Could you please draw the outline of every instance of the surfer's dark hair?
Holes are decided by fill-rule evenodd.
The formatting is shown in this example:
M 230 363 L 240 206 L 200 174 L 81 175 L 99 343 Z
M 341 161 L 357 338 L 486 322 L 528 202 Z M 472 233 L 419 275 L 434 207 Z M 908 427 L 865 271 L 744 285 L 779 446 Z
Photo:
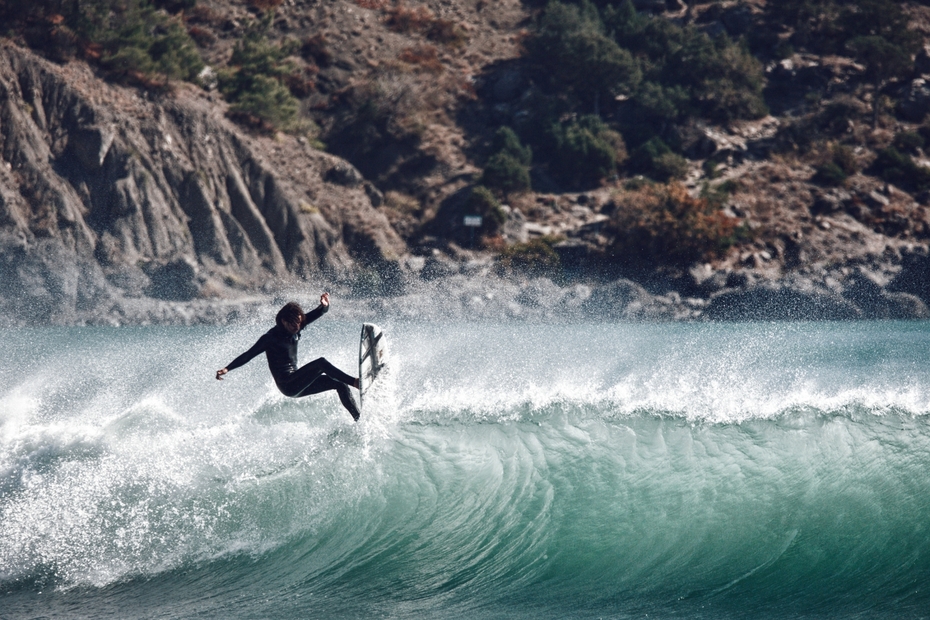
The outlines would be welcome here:
M 295 302 L 288 302 L 278 311 L 276 318 L 276 324 L 283 327 L 284 321 L 302 323 L 305 315 L 301 306 Z

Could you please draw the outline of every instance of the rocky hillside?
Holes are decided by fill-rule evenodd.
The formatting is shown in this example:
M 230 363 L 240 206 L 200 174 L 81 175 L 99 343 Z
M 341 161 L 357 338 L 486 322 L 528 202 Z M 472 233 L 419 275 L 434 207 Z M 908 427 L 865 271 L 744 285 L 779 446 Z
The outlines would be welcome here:
M 531 1 L 255 0 L 158 2 L 187 32 L 205 66 L 196 79 L 160 78 L 123 70 L 102 47 L 81 39 L 62 47 L 65 17 L 53 12 L 24 16 L 0 47 L 0 313 L 11 323 L 222 321 L 244 300 L 260 300 L 309 279 L 356 295 L 358 311 L 432 315 L 664 319 L 922 318 L 930 316 L 930 171 L 924 141 L 930 138 L 930 54 L 920 49 L 930 33 L 930 9 L 917 2 L 901 2 L 908 36 L 895 35 L 911 56 L 877 78 L 863 38 L 845 38 L 827 18 L 857 28 L 843 3 L 738 1 L 716 2 L 649 1 L 551 5 Z M 704 47 L 710 73 L 715 53 L 743 74 L 725 74 L 728 110 L 706 80 L 689 83 L 642 62 L 636 31 Z M 578 41 L 602 47 L 609 62 L 567 70 Z M 262 66 L 288 91 L 256 91 L 252 66 Z M 590 140 L 580 153 L 603 153 L 600 161 L 571 154 L 578 141 Z M 276 93 L 277 108 L 242 93 Z M 462 226 L 469 213 L 484 216 L 479 229 Z M 680 108 L 667 118 L 657 116 L 672 100 Z
M 226 299 L 246 292 L 267 291 L 296 278 L 347 276 L 359 262 L 386 270 L 406 253 L 406 245 L 371 203 L 376 193 L 346 162 L 308 146 L 306 141 L 285 135 L 267 137 L 247 135 L 223 116 L 224 104 L 185 84 L 168 97 L 106 83 L 84 63 L 53 64 L 8 42 L 0 47 L 0 144 L 0 276 L 4 315 L 37 322 L 72 322 L 84 315 L 97 316 L 104 310 L 116 319 L 139 320 L 137 298 L 182 301 L 197 299 Z

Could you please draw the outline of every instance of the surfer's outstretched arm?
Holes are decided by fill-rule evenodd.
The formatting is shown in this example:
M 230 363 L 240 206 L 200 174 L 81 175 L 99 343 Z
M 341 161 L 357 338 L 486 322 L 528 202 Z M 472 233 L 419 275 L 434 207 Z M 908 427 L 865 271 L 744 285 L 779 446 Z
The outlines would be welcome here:
M 319 318 L 329 310 L 330 301 L 329 300 L 329 292 L 324 292 L 320 298 L 320 305 L 316 308 L 308 313 L 306 313 L 300 326 L 301 331 L 305 327 Z
M 258 355 L 266 350 L 268 343 L 267 333 L 261 337 L 251 348 L 237 357 L 225 367 L 216 372 L 216 380 L 223 380 L 223 375 L 227 374 L 228 372 L 245 364 Z

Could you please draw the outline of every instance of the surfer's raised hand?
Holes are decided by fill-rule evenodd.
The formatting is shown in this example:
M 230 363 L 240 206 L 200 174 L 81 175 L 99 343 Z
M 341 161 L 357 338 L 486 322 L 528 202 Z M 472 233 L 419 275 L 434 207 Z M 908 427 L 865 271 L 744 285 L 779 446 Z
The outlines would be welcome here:
M 219 380 L 223 380 L 222 376 L 228 373 L 228 369 L 224 367 L 216 372 L 216 379 Z
M 320 304 L 325 307 L 328 307 L 330 302 L 329 301 L 329 292 L 325 292 L 321 295 L 320 300 Z

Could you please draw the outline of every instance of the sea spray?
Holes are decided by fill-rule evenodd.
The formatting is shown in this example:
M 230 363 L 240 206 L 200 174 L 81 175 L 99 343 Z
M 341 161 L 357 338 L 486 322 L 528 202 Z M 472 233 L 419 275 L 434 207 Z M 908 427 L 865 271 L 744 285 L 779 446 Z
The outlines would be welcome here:
M 391 615 L 445 617 L 639 617 L 920 616 L 928 606 L 930 494 L 930 371 L 925 363 L 930 326 L 918 323 L 678 325 L 397 324 L 383 326 L 390 337 L 392 365 L 355 425 L 331 393 L 296 400 L 278 394 L 260 358 L 216 382 L 212 373 L 261 335 L 261 325 L 212 328 L 58 329 L 5 331 L 1 337 L 11 356 L 0 368 L 0 601 L 10 617 L 59 614 L 184 617 L 295 617 Z M 302 362 L 323 355 L 347 371 L 353 367 L 358 325 L 334 321 L 313 326 L 302 343 Z

